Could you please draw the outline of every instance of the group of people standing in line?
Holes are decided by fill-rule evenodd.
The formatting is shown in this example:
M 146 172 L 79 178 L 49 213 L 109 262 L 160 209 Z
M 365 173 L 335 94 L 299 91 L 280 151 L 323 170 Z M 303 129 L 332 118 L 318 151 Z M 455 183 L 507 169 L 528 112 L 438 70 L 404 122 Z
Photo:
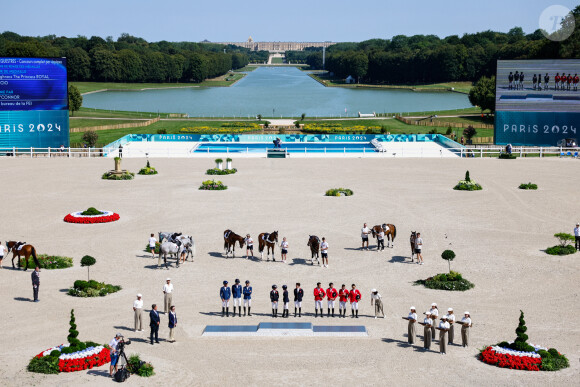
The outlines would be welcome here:
M 580 80 L 579 74 L 574 74 L 574 77 L 570 72 L 567 76 L 565 73 L 557 73 L 554 79 L 555 85 L 554 90 L 568 91 L 572 90 L 577 91 Z M 524 84 L 525 74 L 522 72 L 516 71 L 514 75 L 511 71 L 508 76 L 508 89 L 524 90 Z M 532 90 L 549 90 L 550 77 L 548 73 L 543 76 L 540 74 L 534 74 L 532 80 Z M 542 83 L 542 78 L 543 80 L 543 86 Z
M 472 323 L 469 311 L 464 311 L 464 316 L 461 320 L 457 320 L 452 307 L 448 309 L 447 314 L 439 317 L 439 311 L 436 303 L 432 303 L 430 310 L 426 311 L 422 322 L 420 322 L 414 306 L 410 306 L 410 311 L 407 317 L 402 318 L 408 320 L 408 344 L 415 344 L 416 338 L 416 322 L 424 327 L 423 333 L 424 343 L 424 350 L 430 350 L 432 341 L 436 339 L 436 330 L 439 330 L 439 350 L 441 354 L 446 354 L 448 344 L 450 345 L 454 343 L 455 324 L 461 324 L 461 332 L 462 346 L 466 348 L 469 344 L 470 330 Z M 438 319 L 441 321 L 437 324 Z
M 175 306 L 172 303 L 173 292 L 174 288 L 170 278 L 167 278 L 162 290 L 164 295 L 164 314 L 168 314 L 169 342 L 175 342 L 175 329 L 177 326 L 177 318 Z M 144 303 L 142 298 L 142 294 L 138 293 L 133 303 L 134 323 L 134 328 L 135 332 L 143 332 L 143 307 Z M 149 314 L 150 320 L 150 344 L 159 343 L 158 337 L 160 322 L 160 318 L 156 303 L 152 304 L 152 308 Z

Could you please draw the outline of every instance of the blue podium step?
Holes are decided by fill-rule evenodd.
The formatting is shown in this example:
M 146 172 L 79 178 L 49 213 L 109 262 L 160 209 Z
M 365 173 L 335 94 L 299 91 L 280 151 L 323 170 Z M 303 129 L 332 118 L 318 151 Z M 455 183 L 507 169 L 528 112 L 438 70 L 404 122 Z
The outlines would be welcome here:
M 285 337 L 283 336 L 294 337 L 298 336 L 305 337 L 327 337 L 331 336 L 336 337 L 368 337 L 368 332 L 365 326 L 344 326 L 340 325 L 334 326 L 315 326 L 311 323 L 303 322 L 284 322 L 280 323 L 268 322 L 263 322 L 256 325 L 209 325 L 205 327 L 202 336 L 235 336 L 258 337 Z

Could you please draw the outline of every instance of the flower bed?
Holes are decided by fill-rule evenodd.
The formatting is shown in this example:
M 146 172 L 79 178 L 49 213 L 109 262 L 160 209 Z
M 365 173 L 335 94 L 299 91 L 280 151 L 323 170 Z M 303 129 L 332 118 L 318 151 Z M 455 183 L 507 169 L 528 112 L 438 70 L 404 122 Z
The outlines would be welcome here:
M 102 179 L 111 180 L 131 180 L 134 178 L 135 174 L 131 172 L 126 172 L 126 171 L 121 174 L 117 174 L 109 172 L 105 172 L 102 176 Z
M 517 156 L 513 154 L 509 154 L 504 152 L 502 154 L 501 152 L 498 158 L 501 159 L 516 159 L 517 157 Z
M 345 188 L 333 188 L 335 189 L 330 189 L 325 192 L 325 196 L 337 196 L 335 197 L 342 196 L 351 196 L 353 195 L 353 191 L 349 189 Z
M 536 184 L 529 182 L 528 184 L 524 183 L 520 184 L 518 188 L 520 189 L 529 190 L 537 190 L 538 186 Z
M 28 370 L 32 372 L 49 373 L 68 372 L 72 372 L 90 369 L 103 365 L 110 362 L 110 350 L 104 346 L 100 345 L 93 345 L 96 343 L 87 342 L 86 349 L 71 353 L 64 353 L 65 349 L 69 347 L 69 344 L 62 345 L 54 347 L 40 353 L 33 358 L 28 366 Z
M 212 169 L 208 169 L 206 172 L 207 175 L 226 175 L 233 174 L 237 172 L 237 170 L 236 168 L 228 169 L 222 169 L 214 168 Z
M 482 190 L 482 186 L 477 183 L 473 181 L 460 180 L 458 183 L 453 189 L 456 190 L 465 190 L 467 191 Z
M 140 175 L 153 175 L 158 174 L 158 171 L 153 167 L 147 167 L 140 169 L 141 170 L 137 173 Z
M 470 289 L 474 287 L 475 285 L 469 281 L 463 278 L 461 274 L 452 270 L 450 273 L 443 273 L 430 277 L 425 280 L 419 280 L 414 282 L 415 285 L 423 285 L 428 288 L 432 289 L 454 291 L 465 291 Z
M 136 354 L 129 356 L 127 369 L 129 369 L 131 373 L 136 374 L 142 377 L 149 377 L 155 375 L 154 368 L 152 364 L 141 360 L 139 355 Z
M 199 188 L 199 190 L 227 190 L 225 189 L 229 188 L 220 181 L 211 180 L 207 180 L 207 181 L 202 182 L 202 184 Z
M 83 215 L 83 212 L 76 212 L 68 214 L 64 217 L 64 221 L 70 223 L 92 224 L 97 223 L 107 223 L 119 220 L 120 218 L 119 214 L 109 211 L 101 211 L 101 215 Z
M 41 269 L 61 269 L 68 268 L 73 266 L 73 259 L 69 257 L 55 256 L 51 256 L 44 254 L 38 254 L 37 257 Z M 36 265 L 33 260 L 28 260 L 28 268 L 34 269 Z M 20 262 L 20 266 L 24 267 L 25 259 L 21 257 Z
M 114 293 L 122 289 L 121 286 L 108 284 L 102 282 L 98 282 L 94 280 L 86 281 L 78 280 L 74 283 L 73 287 L 68 290 L 67 294 L 77 297 L 102 297 L 108 294 Z

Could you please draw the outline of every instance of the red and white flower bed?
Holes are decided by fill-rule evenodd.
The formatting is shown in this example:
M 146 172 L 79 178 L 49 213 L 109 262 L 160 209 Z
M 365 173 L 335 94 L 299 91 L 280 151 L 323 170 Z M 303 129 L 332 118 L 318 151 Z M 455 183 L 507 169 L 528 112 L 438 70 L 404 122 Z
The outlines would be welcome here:
M 75 223 L 87 224 L 102 223 L 106 223 L 116 221 L 120 219 L 119 214 L 109 211 L 102 211 L 102 214 L 98 215 L 82 215 L 82 211 L 71 213 L 64 217 L 64 222 Z
M 59 372 L 72 372 L 90 369 L 106 364 L 110 362 L 110 350 L 103 346 L 99 346 L 95 347 L 90 347 L 78 352 L 67 354 L 61 354 L 59 357 Z M 56 350 L 60 351 L 68 345 L 59 345 L 61 346 L 54 347 L 40 353 L 35 357 L 40 358 L 50 355 L 52 351 Z
M 541 356 L 536 352 L 525 352 L 513 350 L 508 348 L 501 347 L 497 346 L 489 346 L 480 353 L 480 360 L 488 364 L 497 366 L 503 368 L 516 369 L 534 371 L 539 371 L 542 360 Z M 534 346 L 536 351 L 543 350 L 547 350 L 546 348 Z

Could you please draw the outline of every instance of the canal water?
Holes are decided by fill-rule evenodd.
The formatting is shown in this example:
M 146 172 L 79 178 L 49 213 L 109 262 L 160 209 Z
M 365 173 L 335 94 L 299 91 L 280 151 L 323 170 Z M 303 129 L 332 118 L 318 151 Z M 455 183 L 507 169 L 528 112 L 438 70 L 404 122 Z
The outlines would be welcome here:
M 357 116 L 358 112 L 365 113 L 393 113 L 458 109 L 466 108 L 471 106 L 466 95 L 452 92 L 415 92 L 407 90 L 369 89 L 333 87 L 325 87 L 295 67 L 261 67 L 249 73 L 242 79 L 230 87 L 200 87 L 135 91 L 110 91 L 84 95 L 83 106 L 91 108 L 132 111 L 184 113 L 192 117 L 252 117 L 260 114 L 265 117 L 299 117 L 303 112 L 309 117 L 320 117 Z

